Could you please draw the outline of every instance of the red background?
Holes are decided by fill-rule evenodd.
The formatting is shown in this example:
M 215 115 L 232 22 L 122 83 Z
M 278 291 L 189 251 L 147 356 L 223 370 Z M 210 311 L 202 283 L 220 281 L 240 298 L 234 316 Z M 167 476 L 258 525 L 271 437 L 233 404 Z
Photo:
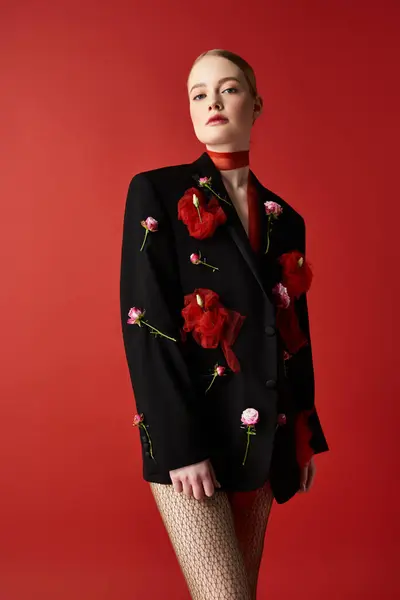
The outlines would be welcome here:
M 123 213 L 129 180 L 139 171 L 193 160 L 205 149 L 194 137 L 188 109 L 186 77 L 193 60 L 206 49 L 222 46 L 244 55 L 254 66 L 266 108 L 255 128 L 251 154 L 252 168 L 264 184 L 290 202 L 307 219 L 308 255 L 316 275 L 309 297 L 316 375 L 317 405 L 332 452 L 317 457 L 317 477 L 312 491 L 272 510 L 260 580 L 260 596 L 272 599 L 392 599 L 399 595 L 398 462 L 399 383 L 398 354 L 399 189 L 398 176 L 399 103 L 398 62 L 399 2 L 310 1 L 197 3 L 181 2 L 40 2 L 31 1 L 1 3 L 1 27 L 2 249 L 1 449 L 1 525 L 0 600 L 75 600 L 188 599 L 188 593 L 147 485 L 142 481 L 138 433 L 132 427 L 134 406 L 119 324 L 119 267 Z

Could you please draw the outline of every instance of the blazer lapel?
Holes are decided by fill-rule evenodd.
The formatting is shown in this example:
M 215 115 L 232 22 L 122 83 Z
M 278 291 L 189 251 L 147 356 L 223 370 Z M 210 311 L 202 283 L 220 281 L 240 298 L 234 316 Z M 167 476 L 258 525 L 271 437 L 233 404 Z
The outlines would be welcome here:
M 255 185 L 258 192 L 260 217 L 261 221 L 261 243 L 260 258 L 255 254 L 251 246 L 247 235 L 229 195 L 224 185 L 219 171 L 215 166 L 208 154 L 205 151 L 192 165 L 192 177 L 209 201 L 212 196 L 213 192 L 230 203 L 228 204 L 220 200 L 219 201 L 224 210 L 227 215 L 227 220 L 224 226 L 241 253 L 248 266 L 256 279 L 263 293 L 272 301 L 271 294 L 262 277 L 261 268 L 264 259 L 263 255 L 266 242 L 266 231 L 267 219 L 263 207 L 263 203 L 266 199 L 267 191 L 256 178 L 254 174 L 250 171 L 252 180 Z M 199 185 L 199 177 L 211 177 L 211 185 L 212 191 Z

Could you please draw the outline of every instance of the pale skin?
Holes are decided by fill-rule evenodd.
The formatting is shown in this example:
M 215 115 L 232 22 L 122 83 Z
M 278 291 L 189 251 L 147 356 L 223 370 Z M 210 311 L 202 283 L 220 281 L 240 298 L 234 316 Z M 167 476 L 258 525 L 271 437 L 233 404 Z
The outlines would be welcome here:
M 188 77 L 187 86 L 191 119 L 196 136 L 209 150 L 219 152 L 229 152 L 249 150 L 251 133 L 255 122 L 262 113 L 263 101 L 259 95 L 254 96 L 241 69 L 224 57 L 206 55 L 194 65 Z M 213 496 L 216 487 L 220 487 L 211 463 L 208 459 L 202 462 L 169 471 L 175 492 L 184 494 L 188 497 L 192 496 L 198 500 Z M 238 169 L 221 171 L 223 182 L 242 222 L 244 228 L 248 233 L 247 188 L 249 165 Z M 316 472 L 314 458 L 301 471 L 300 492 L 310 491 Z M 218 113 L 229 120 L 226 124 L 206 125 L 209 117 Z

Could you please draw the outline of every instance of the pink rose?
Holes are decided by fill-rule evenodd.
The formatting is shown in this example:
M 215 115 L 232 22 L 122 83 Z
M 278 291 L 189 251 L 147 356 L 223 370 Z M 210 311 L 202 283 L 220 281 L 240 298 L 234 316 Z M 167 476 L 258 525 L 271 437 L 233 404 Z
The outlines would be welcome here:
M 256 424 L 259 420 L 259 414 L 257 410 L 252 408 L 248 408 L 243 411 L 243 412 L 241 416 L 241 422 L 245 425 L 252 426 Z
M 201 254 L 193 253 L 190 256 L 190 260 L 192 264 L 197 265 L 201 264 L 210 268 L 215 272 L 216 270 L 220 270 L 218 268 L 202 260 L 201 259 Z
M 141 427 L 144 430 L 147 437 L 150 448 L 149 447 L 150 452 L 149 453 L 152 459 L 156 462 L 156 461 L 153 454 L 152 442 L 147 428 L 144 422 L 144 415 L 142 412 L 141 414 L 137 414 L 134 416 L 133 425 L 134 427 L 137 426 Z
M 255 425 L 259 420 L 259 414 L 257 410 L 252 408 L 249 408 L 244 410 L 241 416 L 241 421 L 247 428 L 246 434 L 247 438 L 246 448 L 244 458 L 241 464 L 244 466 L 246 462 L 249 447 L 250 439 L 251 434 L 256 436 Z
M 290 304 L 290 298 L 288 294 L 287 288 L 281 283 L 277 283 L 274 287 L 272 291 L 275 296 L 279 299 L 279 303 L 278 306 L 284 308 L 288 308 Z
M 272 201 L 268 201 L 264 203 L 265 209 L 265 211 L 267 215 L 271 215 L 275 218 L 276 218 L 281 214 L 283 210 L 281 206 L 277 203 Z
M 145 313 L 145 312 L 138 308 L 134 307 L 133 307 L 129 310 L 128 314 L 129 318 L 127 322 L 129 324 L 139 324 Z
M 268 201 L 264 203 L 265 211 L 268 217 L 267 240 L 267 246 L 265 252 L 266 255 L 269 251 L 270 243 L 270 234 L 272 230 L 273 221 L 277 219 L 283 210 L 281 206 L 277 203 L 272 201 Z
M 205 392 L 206 393 L 209 391 L 217 377 L 218 376 L 223 376 L 225 372 L 226 368 L 223 366 L 219 366 L 218 363 L 214 366 L 213 376 L 212 374 L 212 380 Z
M 133 426 L 138 426 L 139 424 L 143 422 L 144 416 L 143 414 L 135 414 L 133 421 Z
M 152 232 L 154 232 L 158 231 L 158 221 L 152 217 L 150 215 L 146 220 L 142 221 L 141 220 L 141 225 L 146 229 Z
M 132 307 L 128 313 L 129 318 L 127 321 L 128 324 L 137 324 L 140 328 L 144 325 L 148 327 L 156 336 L 161 336 L 176 342 L 176 339 L 169 336 L 163 333 L 151 325 L 146 321 L 143 320 L 146 311 L 140 309 L 136 307 Z
M 231 202 L 220 196 L 211 188 L 212 177 L 200 177 L 198 181 L 200 187 L 205 187 L 209 189 L 213 194 L 213 195 L 221 201 L 222 201 L 230 205 L 231 205 Z
M 194 264 L 199 264 L 200 262 L 200 256 L 198 254 L 194 253 L 193 252 L 190 256 L 190 261 Z
M 152 217 L 150 215 L 146 220 L 142 220 L 141 223 L 142 227 L 146 230 L 144 238 L 140 251 L 142 251 L 146 241 L 148 233 L 151 232 L 157 232 L 158 230 L 158 221 Z

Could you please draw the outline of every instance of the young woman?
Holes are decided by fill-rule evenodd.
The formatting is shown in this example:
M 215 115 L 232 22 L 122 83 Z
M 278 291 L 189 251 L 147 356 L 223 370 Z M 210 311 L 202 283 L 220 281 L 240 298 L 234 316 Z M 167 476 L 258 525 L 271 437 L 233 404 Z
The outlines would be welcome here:
M 268 517 L 274 499 L 280 504 L 310 488 L 316 471 L 313 455 L 329 450 L 314 403 L 314 380 L 307 301 L 312 272 L 305 255 L 305 225 L 302 216 L 281 198 L 263 186 L 249 168 L 249 150 L 252 127 L 262 111 L 263 102 L 257 91 L 254 71 L 244 59 L 226 50 L 213 50 L 200 55 L 193 65 L 187 83 L 191 117 L 196 136 L 207 148 L 194 163 L 159 168 L 135 175 L 130 183 L 124 217 L 121 269 L 121 311 L 124 345 L 138 413 L 133 420 L 140 433 L 144 479 L 148 481 L 194 600 L 254 600 Z

